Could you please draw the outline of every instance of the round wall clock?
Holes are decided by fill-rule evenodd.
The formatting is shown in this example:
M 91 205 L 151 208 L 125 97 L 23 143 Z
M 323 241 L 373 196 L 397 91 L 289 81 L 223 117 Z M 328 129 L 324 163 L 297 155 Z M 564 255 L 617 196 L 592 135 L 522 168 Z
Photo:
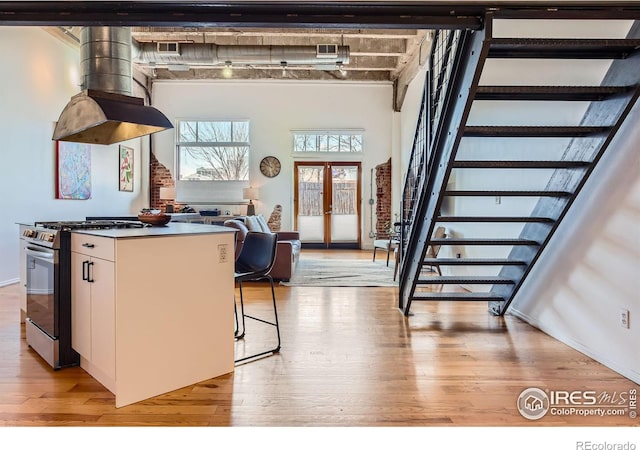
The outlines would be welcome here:
M 263 175 L 270 178 L 277 176 L 280 172 L 281 168 L 281 164 L 279 160 L 273 156 L 267 156 L 261 160 L 260 165 L 260 170 Z

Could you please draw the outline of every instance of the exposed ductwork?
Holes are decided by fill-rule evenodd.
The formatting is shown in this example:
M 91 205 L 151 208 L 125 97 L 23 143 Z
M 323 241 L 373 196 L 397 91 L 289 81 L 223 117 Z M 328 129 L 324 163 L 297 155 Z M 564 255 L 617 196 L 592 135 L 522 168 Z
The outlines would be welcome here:
M 81 60 L 82 92 L 74 96 L 63 110 L 55 128 L 53 138 L 55 140 L 100 144 L 111 144 L 147 135 L 173 127 L 169 120 L 158 110 L 150 106 L 145 106 L 143 98 L 131 97 L 132 72 L 131 53 L 132 42 L 130 29 L 122 27 L 84 27 L 81 32 Z
M 297 65 L 333 65 L 340 64 L 345 65 L 349 63 L 349 47 L 334 45 L 289 46 L 277 45 L 269 46 L 247 45 L 229 45 L 172 43 L 168 50 L 160 49 L 158 43 L 138 43 L 134 42 L 134 53 L 133 58 L 136 63 L 152 65 L 156 64 L 177 65 L 183 64 L 192 65 L 218 65 L 222 66 L 227 63 L 239 64 L 270 65 L 280 66 L 283 62 L 290 66 Z

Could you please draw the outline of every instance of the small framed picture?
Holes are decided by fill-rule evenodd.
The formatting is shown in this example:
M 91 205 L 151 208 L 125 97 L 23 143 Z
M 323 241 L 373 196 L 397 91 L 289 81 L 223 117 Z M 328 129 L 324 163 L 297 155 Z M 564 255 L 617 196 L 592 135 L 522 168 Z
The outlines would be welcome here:
M 133 192 L 134 176 L 134 149 L 121 145 L 119 148 L 119 190 L 122 191 Z

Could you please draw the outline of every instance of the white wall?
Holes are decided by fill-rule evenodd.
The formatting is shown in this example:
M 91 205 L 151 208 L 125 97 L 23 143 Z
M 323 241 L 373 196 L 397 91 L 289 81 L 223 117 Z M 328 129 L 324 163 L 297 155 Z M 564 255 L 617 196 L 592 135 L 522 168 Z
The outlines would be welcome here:
M 293 229 L 293 176 L 294 160 L 291 130 L 310 129 L 362 129 L 364 136 L 364 153 L 360 156 L 351 154 L 339 159 L 339 154 L 322 155 L 320 159 L 362 161 L 362 247 L 372 249 L 372 241 L 368 234 L 372 212 L 368 204 L 371 169 L 388 159 L 392 153 L 392 84 L 373 84 L 263 81 L 259 82 L 237 81 L 177 82 L 155 82 L 153 88 L 154 106 L 162 111 L 173 121 L 180 119 L 204 119 L 209 120 L 250 119 L 251 154 L 250 159 L 250 185 L 260 188 L 260 198 L 256 203 L 256 213 L 268 217 L 276 203 L 283 206 L 282 229 Z M 175 131 L 158 133 L 154 138 L 154 152 L 159 161 L 171 171 L 175 180 Z M 274 178 L 266 178 L 259 172 L 259 160 L 268 155 L 276 155 L 282 163 L 281 174 Z M 246 205 L 220 206 L 238 213 L 245 213 Z M 178 201 L 184 193 L 177 191 Z
M 637 106 L 594 173 L 516 297 L 510 312 L 635 381 L 640 382 L 639 343 L 640 327 L 631 319 L 631 329 L 622 329 L 619 323 L 620 307 L 629 310 L 633 318 L 640 313 L 640 300 L 636 288 L 640 267 L 640 238 L 637 231 L 640 189 L 638 149 L 640 114 Z M 490 60 L 485 67 L 480 84 L 598 85 L 608 70 L 610 61 L 576 61 Z M 578 125 L 588 104 L 580 102 L 476 102 L 467 121 L 471 125 Z M 457 159 L 556 159 L 569 144 L 566 139 L 526 140 L 466 138 L 461 143 Z M 625 37 L 630 26 L 628 21 L 612 22 L 606 27 L 584 22 L 555 23 L 534 21 L 505 21 L 495 26 L 497 36 L 568 37 Z M 545 189 L 551 171 L 511 171 L 501 170 L 456 170 L 455 189 Z M 502 198 L 498 204 L 495 198 L 457 198 L 454 205 L 455 215 L 529 215 L 537 199 Z M 450 224 L 450 235 L 462 237 L 517 237 L 522 227 L 516 224 Z M 459 252 L 468 257 L 507 257 L 510 248 L 489 250 L 472 246 L 465 248 L 453 248 L 451 253 Z M 495 274 L 499 268 L 469 268 L 462 270 L 456 268 L 456 275 Z M 483 287 L 473 286 L 473 290 L 480 291 Z
M 0 253 L 0 286 L 18 280 L 19 274 L 18 222 L 31 223 L 37 220 L 79 220 L 88 215 L 116 215 L 131 214 L 148 204 L 148 176 L 144 174 L 148 165 L 148 157 L 140 149 L 140 139 L 123 143 L 135 149 L 135 174 L 134 193 L 118 191 L 118 161 L 117 146 L 92 146 L 92 198 L 88 200 L 55 200 L 55 147 L 51 138 L 55 121 L 71 96 L 79 92 L 79 51 L 53 37 L 42 29 L 34 27 L 0 27 L 0 54 L 4 55 L 0 68 L 1 96 L 0 117 L 0 134 L 3 138 L 0 171 Z
M 511 312 L 565 343 L 590 356 L 640 384 L 640 297 L 637 290 L 640 273 L 640 153 L 638 149 L 640 138 L 640 105 L 637 104 L 560 226 L 510 308 Z M 630 310 L 630 329 L 621 328 L 619 318 L 621 309 Z

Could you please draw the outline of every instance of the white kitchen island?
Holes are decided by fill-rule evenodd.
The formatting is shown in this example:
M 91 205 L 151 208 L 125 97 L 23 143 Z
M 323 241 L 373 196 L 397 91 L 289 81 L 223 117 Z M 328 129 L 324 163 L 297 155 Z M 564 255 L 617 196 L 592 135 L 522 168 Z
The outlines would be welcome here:
M 81 356 L 81 366 L 115 395 L 117 408 L 234 371 L 234 229 L 220 226 L 171 222 L 168 226 L 127 229 L 85 230 L 74 231 L 71 238 L 72 260 L 72 346 Z

